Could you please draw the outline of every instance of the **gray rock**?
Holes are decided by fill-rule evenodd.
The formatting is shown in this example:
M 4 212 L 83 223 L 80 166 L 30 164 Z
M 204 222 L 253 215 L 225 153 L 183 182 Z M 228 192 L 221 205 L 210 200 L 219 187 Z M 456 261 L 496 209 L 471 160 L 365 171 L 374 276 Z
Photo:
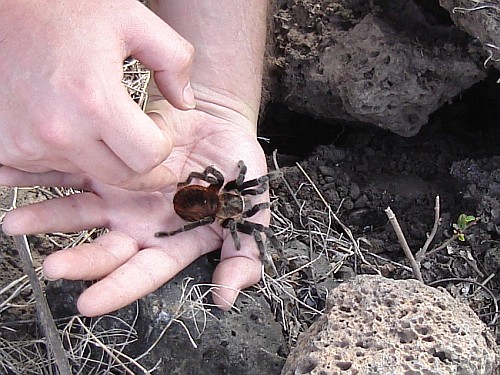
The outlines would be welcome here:
M 496 69 L 500 70 L 500 8 L 497 2 L 480 2 L 457 0 L 439 0 L 441 6 L 448 10 L 453 21 L 461 28 L 473 37 L 477 38 L 487 52 L 488 56 L 485 61 L 487 65 L 492 64 Z
M 343 2 L 308 0 L 279 0 L 275 16 L 273 42 L 269 49 L 275 52 L 270 59 L 274 68 L 267 69 L 279 78 L 279 82 L 271 87 L 272 78 L 267 80 L 268 95 L 275 101 L 282 101 L 292 110 L 324 121 L 335 122 L 342 121 L 373 124 L 403 136 L 414 136 L 428 120 L 429 115 L 463 91 L 486 77 L 478 61 L 469 51 L 463 35 L 457 28 L 449 25 L 441 25 L 413 1 L 389 2 L 391 9 L 378 14 L 363 8 L 368 2 Z
M 344 375 L 401 374 L 471 375 L 494 374 L 499 364 L 499 351 L 489 331 L 469 307 L 458 302 L 445 292 L 426 286 L 415 280 L 394 280 L 376 276 L 363 275 L 342 284 L 333 290 L 329 296 L 327 312 L 305 332 L 299 338 L 296 348 L 291 351 L 281 375 L 302 374 L 340 374 Z
M 236 308 L 226 313 L 210 305 L 210 293 L 203 299 L 202 294 L 206 292 L 213 271 L 206 258 L 202 257 L 183 271 L 171 281 L 141 301 L 142 311 L 139 324 L 139 334 L 144 350 L 152 345 L 179 309 L 185 312 L 177 319 L 183 322 L 185 326 L 175 322 L 168 328 L 161 340 L 148 355 L 146 364 L 150 367 L 160 361 L 155 373 L 162 374 L 200 375 L 207 374 L 246 374 L 250 375 L 279 374 L 284 362 L 283 356 L 286 351 L 286 345 L 280 324 L 276 322 L 268 304 L 264 297 L 248 291 L 237 298 Z M 181 309 L 180 302 L 194 284 L 200 284 L 199 301 L 186 302 Z M 205 303 L 205 308 L 201 309 L 201 302 Z M 198 294 L 193 293 L 194 301 Z

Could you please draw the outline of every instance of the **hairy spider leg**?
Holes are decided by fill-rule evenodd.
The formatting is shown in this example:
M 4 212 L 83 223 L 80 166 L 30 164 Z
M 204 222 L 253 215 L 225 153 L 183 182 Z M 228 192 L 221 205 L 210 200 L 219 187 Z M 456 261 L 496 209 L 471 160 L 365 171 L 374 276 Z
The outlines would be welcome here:
M 229 229 L 231 235 L 235 244 L 236 249 L 240 250 L 241 246 L 240 241 L 238 234 L 238 230 L 246 234 L 254 234 L 254 232 L 265 232 L 267 236 L 269 232 L 274 239 L 273 245 L 281 246 L 270 229 L 260 224 L 256 223 L 249 222 L 244 220 L 240 223 L 230 217 L 221 223 L 221 227 Z M 266 209 L 270 206 L 269 202 L 262 202 L 254 205 L 247 211 L 243 212 L 242 217 L 247 218 L 253 216 L 262 209 Z M 246 228 L 249 226 L 253 228 Z M 259 247 L 259 253 L 261 250 Z
M 211 185 L 216 186 L 219 190 L 224 183 L 224 178 L 221 172 L 211 166 L 210 166 L 205 169 L 203 173 L 197 172 L 191 172 L 186 180 L 186 181 L 178 183 L 178 188 L 180 188 L 189 185 L 193 179 L 198 179 L 207 182 Z
M 243 193 L 256 195 L 261 194 L 269 189 L 268 182 L 276 179 L 283 176 L 283 173 L 280 171 L 272 171 L 265 175 L 254 179 L 243 182 L 238 180 L 238 179 L 230 181 L 223 187 L 227 191 L 231 190 L 235 190 Z M 252 187 L 257 187 L 257 192 L 252 193 L 246 192 L 250 188 L 254 188 Z M 258 188 L 261 184 L 265 186 L 262 186 L 263 190 Z
M 249 209 L 242 213 L 242 217 L 247 218 L 253 216 L 258 212 L 261 210 L 270 208 L 270 203 L 268 202 L 263 202 L 254 205 Z
M 259 236 L 260 242 L 256 240 L 262 260 L 263 259 L 262 254 L 265 254 L 265 247 L 263 242 L 260 236 L 260 233 L 264 232 L 274 246 L 281 249 L 281 245 L 274 235 L 271 229 L 264 226 L 260 224 L 251 222 L 244 220 L 242 222 L 238 222 L 230 218 L 225 220 L 221 224 L 222 227 L 229 229 L 231 235 L 235 244 L 236 249 L 239 250 L 241 249 L 241 245 L 240 240 L 238 235 L 238 231 L 246 234 L 256 236 L 256 232 Z
M 259 252 L 259 256 L 261 260 L 262 260 L 266 259 L 267 253 L 266 251 L 264 242 L 262 238 L 261 232 L 254 230 L 252 233 L 255 241 L 257 244 L 257 245 Z
M 264 226 L 258 223 L 255 223 L 244 220 L 242 222 L 238 222 L 232 219 L 228 219 L 221 224 L 229 229 L 235 243 L 237 250 L 240 250 L 241 246 L 237 231 L 253 236 L 258 248 L 260 259 L 271 268 L 276 275 L 278 275 L 277 270 L 272 260 L 266 250 L 264 242 L 262 238 L 262 233 L 264 233 L 271 242 L 274 247 L 282 254 L 282 249 L 281 245 L 270 228 Z
M 246 174 L 247 170 L 247 168 L 243 160 L 239 160 L 238 163 L 239 173 L 237 178 L 235 181 L 235 182 L 239 187 L 242 183 L 243 184 Z
M 237 231 L 237 222 L 233 219 L 226 219 L 221 225 L 224 227 L 228 228 L 235 244 L 236 249 L 239 250 L 241 249 L 241 245 L 239 237 Z
M 272 245 L 278 249 L 281 249 L 281 245 L 275 236 L 273 230 L 261 224 L 247 221 L 245 219 L 240 222 L 236 222 L 236 230 L 242 233 L 246 234 L 253 235 L 255 231 L 265 233 Z
M 196 228 L 205 225 L 213 223 L 216 219 L 213 217 L 206 217 L 202 219 L 194 222 L 189 223 L 176 230 L 172 231 L 163 231 L 157 232 L 155 233 L 155 237 L 163 237 L 172 236 L 178 233 L 185 232 Z
M 253 236 L 258 248 L 259 252 L 260 259 L 264 262 L 264 266 L 269 266 L 272 270 L 275 276 L 279 276 L 279 274 L 275 265 L 272 259 L 265 249 L 265 245 L 263 240 L 262 237 L 261 232 L 254 230 L 253 232 Z
M 235 190 L 241 192 L 242 192 L 249 189 L 250 188 L 258 187 L 263 184 L 267 184 L 269 180 L 268 176 L 266 175 L 265 175 L 258 178 L 246 181 L 242 183 L 238 184 L 238 181 L 236 180 L 229 181 L 224 187 L 225 191 Z
M 269 190 L 269 185 L 266 183 L 264 183 L 259 186 L 255 188 L 245 189 L 240 191 L 240 193 L 242 196 L 247 195 L 260 195 Z
M 237 228 L 240 232 L 250 234 L 255 230 L 261 232 L 265 233 L 272 245 L 278 249 L 281 249 L 281 245 L 275 236 L 273 230 L 261 224 L 251 222 L 244 220 L 240 223 L 238 223 Z
M 269 172 L 266 176 L 269 178 L 269 181 L 276 180 L 274 179 L 282 178 L 283 176 L 283 172 L 274 170 L 274 171 Z

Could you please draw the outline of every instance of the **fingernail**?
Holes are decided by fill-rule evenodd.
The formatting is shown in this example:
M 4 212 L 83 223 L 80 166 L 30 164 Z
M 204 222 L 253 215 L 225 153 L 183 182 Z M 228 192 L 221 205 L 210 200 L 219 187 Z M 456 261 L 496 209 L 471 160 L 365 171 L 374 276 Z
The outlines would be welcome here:
M 196 107 L 196 103 L 193 91 L 189 82 L 185 88 L 184 87 L 183 94 L 183 99 L 185 104 L 188 109 L 193 109 Z
M 44 279 L 47 281 L 53 281 L 51 282 L 56 281 L 61 279 L 59 278 L 51 278 L 47 276 L 44 274 L 43 275 Z

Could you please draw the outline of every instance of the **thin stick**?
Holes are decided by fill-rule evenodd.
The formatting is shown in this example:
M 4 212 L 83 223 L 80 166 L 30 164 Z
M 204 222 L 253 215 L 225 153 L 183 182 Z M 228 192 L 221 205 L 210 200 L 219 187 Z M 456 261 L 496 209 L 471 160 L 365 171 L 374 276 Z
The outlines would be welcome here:
M 69 375 L 72 373 L 67 356 L 63 348 L 61 340 L 49 307 L 32 264 L 29 249 L 29 245 L 25 236 L 13 236 L 22 262 L 24 272 L 28 277 L 35 297 L 38 315 L 42 330 L 47 338 L 47 343 L 50 351 L 54 357 L 56 365 L 59 370 L 60 374 Z
M 124 370 L 128 374 L 133 375 L 137 374 L 131 370 L 121 361 L 119 357 L 123 357 L 139 368 L 143 374 L 150 375 L 148 374 L 152 374 L 135 360 L 126 354 L 104 344 L 82 321 L 79 316 L 75 316 L 75 318 L 79 323 L 81 327 L 92 340 L 89 341 L 90 343 L 99 347 L 119 364 Z
M 440 199 L 438 195 L 437 195 L 435 199 L 435 204 L 434 208 L 435 214 L 433 227 L 426 241 L 423 246 L 416 254 L 416 260 L 418 264 L 425 258 L 428 249 L 431 243 L 434 239 L 435 238 L 440 221 Z
M 402 231 L 398 221 L 394 213 L 390 207 L 384 210 L 396 234 L 405 254 L 409 261 L 413 271 L 413 273 L 417 280 L 423 283 L 423 279 L 421 273 L 420 268 L 413 255 L 409 247 L 405 237 Z
M 38 315 L 42 330 L 46 337 L 49 350 L 54 357 L 56 365 L 61 375 L 68 375 L 72 374 L 70 365 L 67 357 L 62 345 L 61 339 L 46 299 L 42 290 L 40 283 L 33 266 L 29 244 L 25 235 L 20 236 L 14 236 L 15 243 L 22 262 L 23 270 L 28 277 L 35 297 Z M 15 209 L 17 202 L 17 188 L 13 188 L 11 206 Z
M 444 248 L 445 248 L 459 237 L 460 233 L 456 233 L 451 237 L 449 238 L 444 242 L 441 245 L 437 246 L 429 251 L 426 255 L 428 256 L 433 255 Z M 462 231 L 463 234 L 467 229 L 476 224 L 476 222 L 475 221 L 466 225 Z

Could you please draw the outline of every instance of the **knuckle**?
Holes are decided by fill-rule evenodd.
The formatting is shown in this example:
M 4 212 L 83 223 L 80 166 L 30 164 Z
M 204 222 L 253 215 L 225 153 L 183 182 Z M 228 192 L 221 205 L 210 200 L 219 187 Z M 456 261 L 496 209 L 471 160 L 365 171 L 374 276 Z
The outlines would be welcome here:
M 36 140 L 29 137 L 23 134 L 12 137 L 12 149 L 8 150 L 11 157 L 15 160 L 31 161 L 38 161 L 42 159 L 44 155 L 44 153 L 42 149 Z
M 95 117 L 100 113 L 102 113 L 105 107 L 106 99 L 105 89 L 102 87 L 102 83 L 96 82 L 94 78 L 88 78 L 82 77 L 68 83 L 65 89 L 67 92 L 72 104 L 75 105 L 74 112 L 77 115 L 88 117 Z
M 55 118 L 51 120 L 39 121 L 33 124 L 35 129 L 35 131 L 41 141 L 49 147 L 50 149 L 54 149 L 60 151 L 69 151 L 73 145 L 73 140 L 70 132 L 67 125 L 60 120 Z
M 121 174 L 113 176 L 109 176 L 102 178 L 102 181 L 111 185 L 119 187 L 129 187 L 133 182 L 132 183 L 133 178 L 130 174 L 126 173 L 127 174 Z
M 99 80 L 99 78 L 93 75 L 82 74 L 78 76 L 74 76 L 59 83 L 61 94 L 65 96 L 64 99 L 65 103 L 68 103 L 74 107 L 66 109 L 69 113 L 70 109 L 74 117 L 80 115 L 87 116 L 91 116 L 95 117 L 96 114 L 102 113 L 105 109 L 104 103 L 110 99 L 107 93 L 109 89 L 106 85 L 107 80 Z
M 134 165 L 133 170 L 138 174 L 145 174 L 150 172 L 162 162 L 161 156 L 158 151 L 152 150 L 148 150 L 148 152 L 144 154 L 142 158 L 140 163 Z
M 155 139 L 154 143 L 149 144 L 142 154 L 140 163 L 134 164 L 133 170 L 139 174 L 145 174 L 150 172 L 164 162 L 170 154 L 172 148 L 172 144 L 171 140 L 167 137 L 163 137 L 160 139 Z
M 103 111 L 105 106 L 104 105 L 108 100 L 106 90 L 101 83 L 97 83 L 93 80 L 83 80 L 78 90 L 78 100 L 82 107 L 82 110 L 87 112 L 89 114 L 99 113 Z
M 176 57 L 177 65 L 178 69 L 182 71 L 187 70 L 190 68 L 193 62 L 195 51 L 194 47 L 187 41 L 183 41 L 180 46 L 175 53 Z
M 33 118 L 32 125 L 36 136 L 44 143 L 54 149 L 67 152 L 71 151 L 78 146 L 78 143 L 85 140 L 79 138 L 83 131 L 82 126 L 85 126 L 85 121 L 90 127 L 93 123 L 97 123 L 105 117 L 105 97 L 103 90 L 96 88 L 95 81 L 83 78 L 84 79 L 68 80 L 60 89 L 64 96 L 61 103 L 65 103 L 56 108 L 49 106 L 45 109 L 40 108 Z
M 137 172 L 137 174 L 142 175 L 146 174 L 152 171 L 158 164 L 157 164 L 152 161 L 150 162 L 145 162 L 138 166 L 134 168 L 135 172 Z

